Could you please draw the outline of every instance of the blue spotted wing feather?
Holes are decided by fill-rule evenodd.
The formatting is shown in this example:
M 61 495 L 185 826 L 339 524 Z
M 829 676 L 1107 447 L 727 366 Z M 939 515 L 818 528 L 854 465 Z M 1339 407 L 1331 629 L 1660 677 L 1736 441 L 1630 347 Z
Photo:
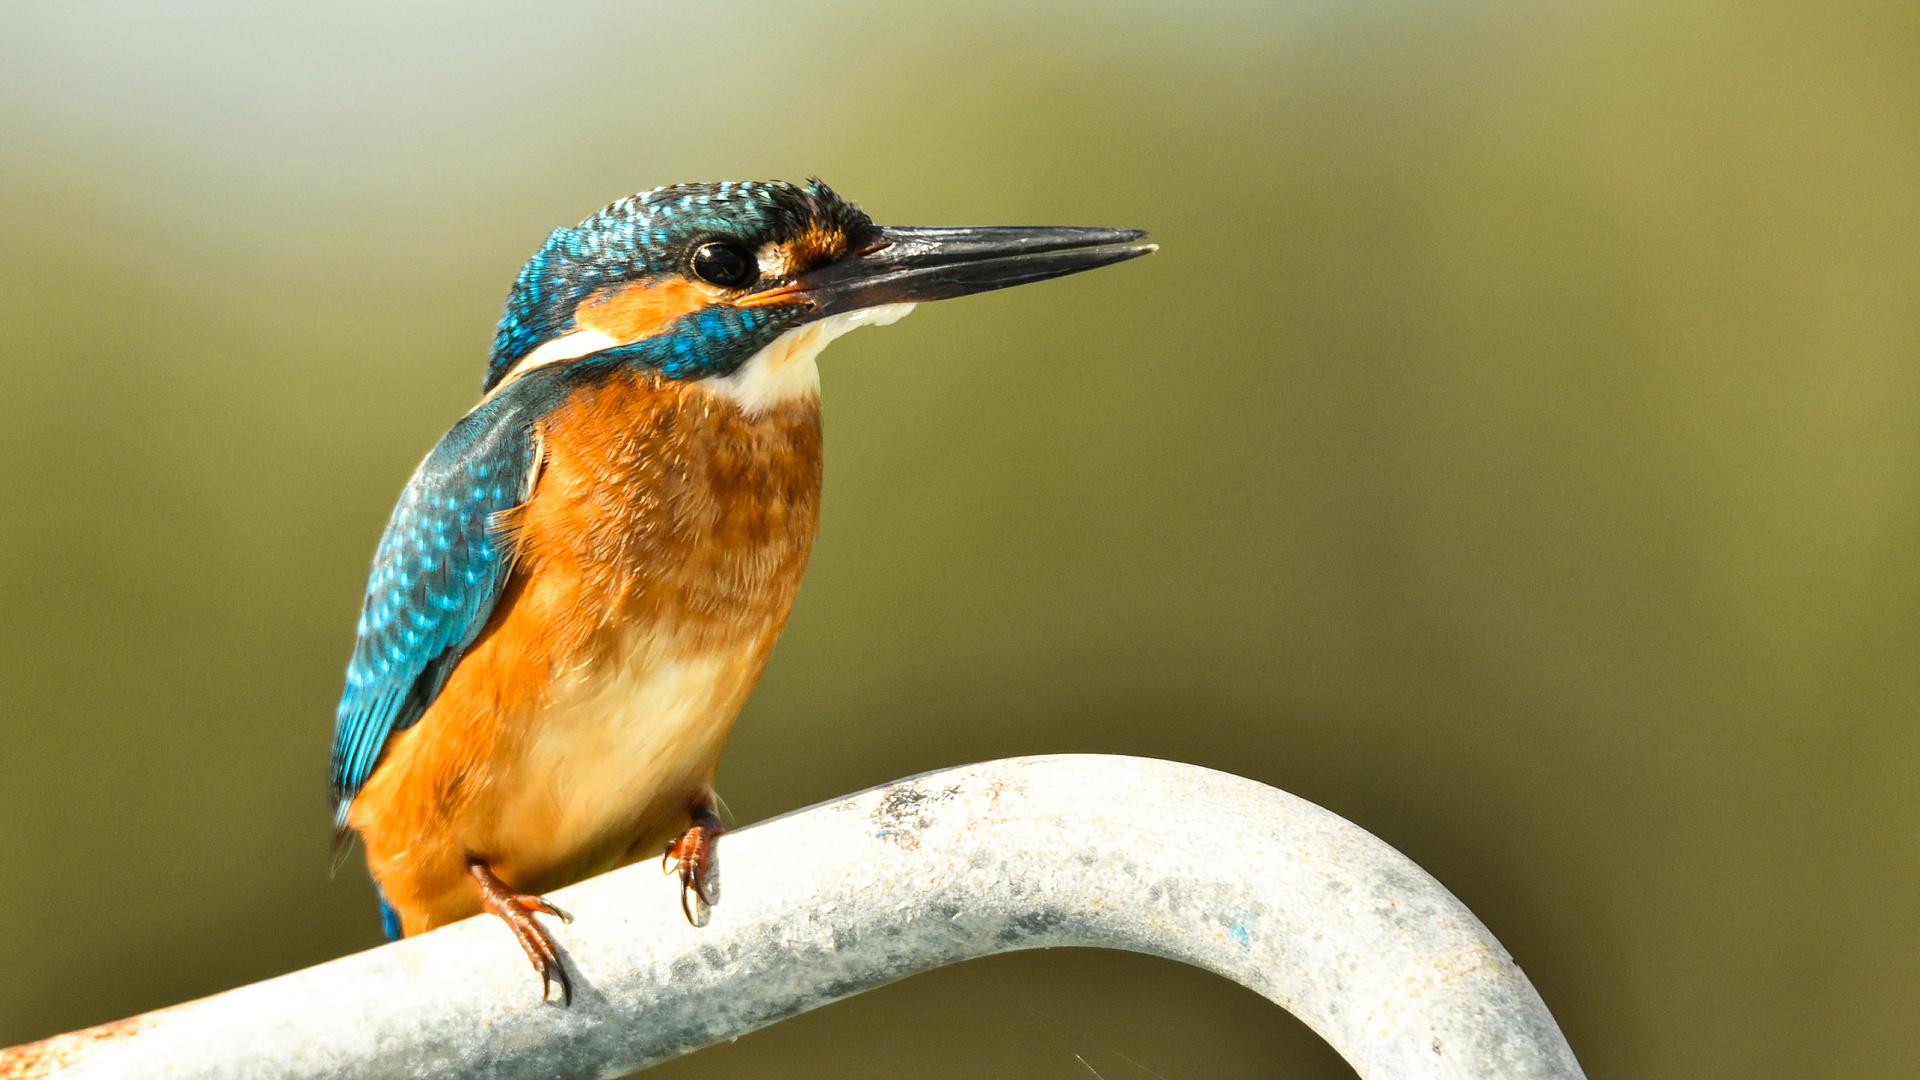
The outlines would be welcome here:
M 421 464 L 402 493 L 377 548 L 336 721 L 331 763 L 331 788 L 338 830 L 344 828 L 349 802 L 374 771 L 389 735 L 413 725 L 435 698 L 460 657 L 485 626 L 512 571 L 513 537 L 502 526 L 502 516 L 524 502 L 537 475 L 539 450 L 527 406 L 511 390 L 476 409 L 453 427 Z

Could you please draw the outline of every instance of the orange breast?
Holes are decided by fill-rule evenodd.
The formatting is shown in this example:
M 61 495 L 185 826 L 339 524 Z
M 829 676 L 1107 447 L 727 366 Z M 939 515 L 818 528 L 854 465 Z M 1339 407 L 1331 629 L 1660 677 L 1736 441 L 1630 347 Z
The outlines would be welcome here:
M 694 385 L 627 372 L 576 391 L 540 427 L 545 464 L 532 496 L 512 522 L 521 546 L 516 570 L 486 630 L 457 665 L 438 699 L 415 726 L 396 737 L 351 812 L 376 877 L 410 933 L 478 911 L 463 865 L 469 856 L 484 858 L 514 888 L 545 891 L 647 853 L 684 827 L 690 802 L 710 785 L 721 747 L 787 616 L 817 525 L 821 456 L 818 402 L 810 397 L 752 416 Z

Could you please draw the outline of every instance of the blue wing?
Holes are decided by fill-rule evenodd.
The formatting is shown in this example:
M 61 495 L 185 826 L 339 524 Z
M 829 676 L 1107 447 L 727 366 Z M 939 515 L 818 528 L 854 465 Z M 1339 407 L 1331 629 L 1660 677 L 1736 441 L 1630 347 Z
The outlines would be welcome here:
M 343 829 L 350 801 L 371 775 L 389 735 L 414 724 L 435 698 L 462 654 L 485 626 L 512 571 L 513 541 L 499 526 L 499 515 L 525 502 L 537 474 L 539 449 L 532 425 L 536 403 L 511 388 L 457 422 L 421 464 L 403 492 L 378 545 L 336 719 L 330 770 L 336 829 Z

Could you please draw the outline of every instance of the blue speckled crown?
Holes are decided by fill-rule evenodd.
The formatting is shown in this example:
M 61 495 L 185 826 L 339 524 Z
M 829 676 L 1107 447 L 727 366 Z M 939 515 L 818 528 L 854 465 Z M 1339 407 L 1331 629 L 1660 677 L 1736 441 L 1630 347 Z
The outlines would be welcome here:
M 517 276 L 498 329 L 482 389 L 489 392 L 518 361 L 537 346 L 570 330 L 576 306 L 595 290 L 624 281 L 682 272 L 692 248 L 709 239 L 732 238 L 750 246 L 792 239 L 810 226 L 826 227 L 858 239 L 873 229 L 872 221 L 853 204 L 842 199 L 817 178 L 802 187 L 779 181 L 682 184 L 656 188 L 615 202 L 574 227 L 555 230 Z

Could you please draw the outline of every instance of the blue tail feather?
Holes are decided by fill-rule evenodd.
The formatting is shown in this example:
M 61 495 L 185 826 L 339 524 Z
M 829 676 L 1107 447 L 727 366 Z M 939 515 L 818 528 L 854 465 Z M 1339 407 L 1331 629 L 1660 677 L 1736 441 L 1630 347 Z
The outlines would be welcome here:
M 388 902 L 376 885 L 376 892 L 378 896 L 383 929 L 389 941 L 397 941 L 404 935 L 399 914 Z

